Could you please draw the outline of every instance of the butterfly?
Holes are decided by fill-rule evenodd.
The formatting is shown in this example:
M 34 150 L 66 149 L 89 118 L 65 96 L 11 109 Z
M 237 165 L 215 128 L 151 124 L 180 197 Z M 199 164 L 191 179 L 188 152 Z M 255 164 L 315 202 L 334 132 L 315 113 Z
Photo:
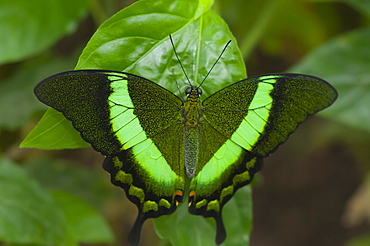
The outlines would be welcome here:
M 337 99 L 337 92 L 330 84 L 319 78 L 307 75 L 286 73 L 255 76 L 233 83 L 201 101 L 202 88 L 191 85 L 185 91 L 186 101 L 154 82 L 134 74 L 107 70 L 75 70 L 56 74 L 40 82 L 34 89 L 36 97 L 45 104 L 63 113 L 85 141 L 91 144 L 94 149 L 106 157 L 102 167 L 111 174 L 111 183 L 124 189 L 129 200 L 139 208 L 137 218 L 128 238 L 132 245 L 139 244 L 143 224 L 147 219 L 173 213 L 181 202 L 187 197 L 189 213 L 214 218 L 216 222 L 216 243 L 220 244 L 226 239 L 226 231 L 222 218 L 222 208 L 230 200 L 237 189 L 250 183 L 253 177 L 262 167 L 262 160 L 275 150 L 308 116 L 331 105 Z M 185 190 L 186 182 L 190 179 L 189 189 Z

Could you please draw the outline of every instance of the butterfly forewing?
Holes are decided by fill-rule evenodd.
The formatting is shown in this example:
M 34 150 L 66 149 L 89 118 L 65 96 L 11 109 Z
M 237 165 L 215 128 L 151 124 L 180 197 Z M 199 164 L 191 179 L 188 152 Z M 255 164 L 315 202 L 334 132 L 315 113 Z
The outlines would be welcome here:
M 93 147 L 104 155 L 115 154 L 120 151 L 120 144 L 117 138 L 111 133 L 110 120 L 111 116 L 109 111 L 108 98 L 111 92 L 110 82 L 104 73 L 85 71 L 69 71 L 52 76 L 40 82 L 35 88 L 34 93 L 40 101 L 53 108 L 63 113 L 66 118 L 72 121 L 73 125 L 80 133 L 84 140 L 92 144 Z
M 203 101 L 203 116 L 206 121 L 222 134 L 246 150 L 258 156 L 265 157 L 276 149 L 279 144 L 283 143 L 296 128 L 303 121 L 310 115 L 331 105 L 335 100 L 337 96 L 335 89 L 329 84 L 323 80 L 312 76 L 297 74 L 271 74 L 246 79 L 233 84 L 217 92 Z

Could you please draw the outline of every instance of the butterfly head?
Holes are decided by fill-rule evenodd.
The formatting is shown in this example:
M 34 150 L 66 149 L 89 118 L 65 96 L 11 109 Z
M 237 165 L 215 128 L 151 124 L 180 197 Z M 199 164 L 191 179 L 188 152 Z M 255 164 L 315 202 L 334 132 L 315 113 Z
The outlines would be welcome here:
M 188 87 L 185 91 L 185 93 L 187 97 L 191 96 L 195 96 L 200 97 L 198 96 L 202 95 L 202 91 L 201 88 L 197 87 Z

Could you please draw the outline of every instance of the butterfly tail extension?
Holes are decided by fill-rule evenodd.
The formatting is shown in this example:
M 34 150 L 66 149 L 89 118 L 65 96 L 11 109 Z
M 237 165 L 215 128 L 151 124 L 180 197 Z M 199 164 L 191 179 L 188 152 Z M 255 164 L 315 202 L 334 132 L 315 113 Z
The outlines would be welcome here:
M 146 218 L 141 215 L 140 211 L 133 226 L 128 235 L 128 242 L 133 246 L 138 246 L 140 242 L 141 238 L 141 233 L 143 225 L 146 220 Z
M 189 213 L 196 215 L 201 215 L 204 217 L 211 217 L 215 219 L 216 225 L 216 234 L 215 241 L 217 245 L 219 245 L 225 241 L 226 237 L 226 231 L 222 217 L 222 205 L 220 208 L 220 204 L 216 201 L 215 201 L 208 203 L 207 209 L 206 211 L 198 210 L 199 207 L 200 206 L 207 204 L 207 201 L 204 199 L 200 202 L 197 203 L 198 207 L 193 207 L 194 201 L 194 192 L 189 195 Z
M 210 171 L 213 172 L 214 180 L 209 181 L 203 180 L 203 175 L 202 171 L 209 176 L 210 172 L 206 172 L 207 170 L 205 166 L 192 181 L 190 188 L 189 199 L 189 213 L 197 215 L 201 215 L 204 217 L 213 217 L 216 222 L 216 243 L 220 244 L 226 239 L 226 232 L 222 217 L 222 211 L 223 207 L 232 197 L 238 189 L 250 183 L 253 178 L 255 173 L 261 170 L 263 163 L 263 159 L 255 156 L 249 152 L 242 150 L 237 158 L 231 163 L 227 169 L 223 171 L 221 175 L 215 175 L 219 172 L 217 169 L 217 163 L 213 163 Z
M 225 227 L 223 222 L 222 215 L 221 213 L 217 215 L 219 216 L 215 216 L 214 218 L 216 222 L 216 240 L 215 240 L 217 245 L 219 245 L 223 243 L 225 241 L 226 237 L 227 236 Z

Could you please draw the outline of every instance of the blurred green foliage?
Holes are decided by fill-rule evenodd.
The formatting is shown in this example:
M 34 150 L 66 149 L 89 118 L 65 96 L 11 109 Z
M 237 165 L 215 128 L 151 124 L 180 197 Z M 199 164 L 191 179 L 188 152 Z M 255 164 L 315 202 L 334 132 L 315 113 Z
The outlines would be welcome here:
M 8 245 L 70 245 L 98 243 L 121 245 L 125 243 L 125 233 L 132 225 L 136 209 L 123 196 L 120 190 L 110 186 L 108 176 L 99 168 L 103 158 L 88 149 L 69 151 L 49 151 L 18 149 L 20 143 L 37 123 L 46 108 L 33 97 L 33 87 L 44 78 L 55 73 L 73 69 L 83 48 L 100 24 L 134 1 L 64 0 L 53 0 L 14 1 L 0 0 L 0 112 L 0 241 Z M 329 81 L 339 91 L 339 97 L 335 105 L 319 114 L 331 121 L 329 134 L 322 134 L 327 142 L 338 141 L 348 146 L 357 157 L 363 171 L 368 171 L 369 157 L 368 148 L 370 132 L 370 58 L 370 1 L 352 0 L 331 1 L 327 0 L 253 0 L 247 1 L 233 0 L 227 1 L 217 0 L 211 8 L 225 20 L 236 39 L 243 55 L 249 76 L 264 73 L 289 71 L 314 75 Z M 157 221 L 163 225 L 157 232 L 162 236 L 173 233 L 174 226 L 163 217 Z M 143 236 L 142 245 L 155 245 L 153 230 L 147 229 L 147 233 Z M 353 240 L 350 245 L 370 245 L 369 236 Z M 115 69 L 122 61 L 113 61 L 108 69 Z M 229 236 L 238 230 L 228 225 Z M 87 146 L 76 134 L 74 140 Z M 65 143 L 65 135 L 60 135 L 59 143 Z M 104 215 L 109 224 L 103 220 L 100 214 Z M 125 57 L 117 57 L 123 61 Z M 40 148 L 46 147 L 40 143 Z

